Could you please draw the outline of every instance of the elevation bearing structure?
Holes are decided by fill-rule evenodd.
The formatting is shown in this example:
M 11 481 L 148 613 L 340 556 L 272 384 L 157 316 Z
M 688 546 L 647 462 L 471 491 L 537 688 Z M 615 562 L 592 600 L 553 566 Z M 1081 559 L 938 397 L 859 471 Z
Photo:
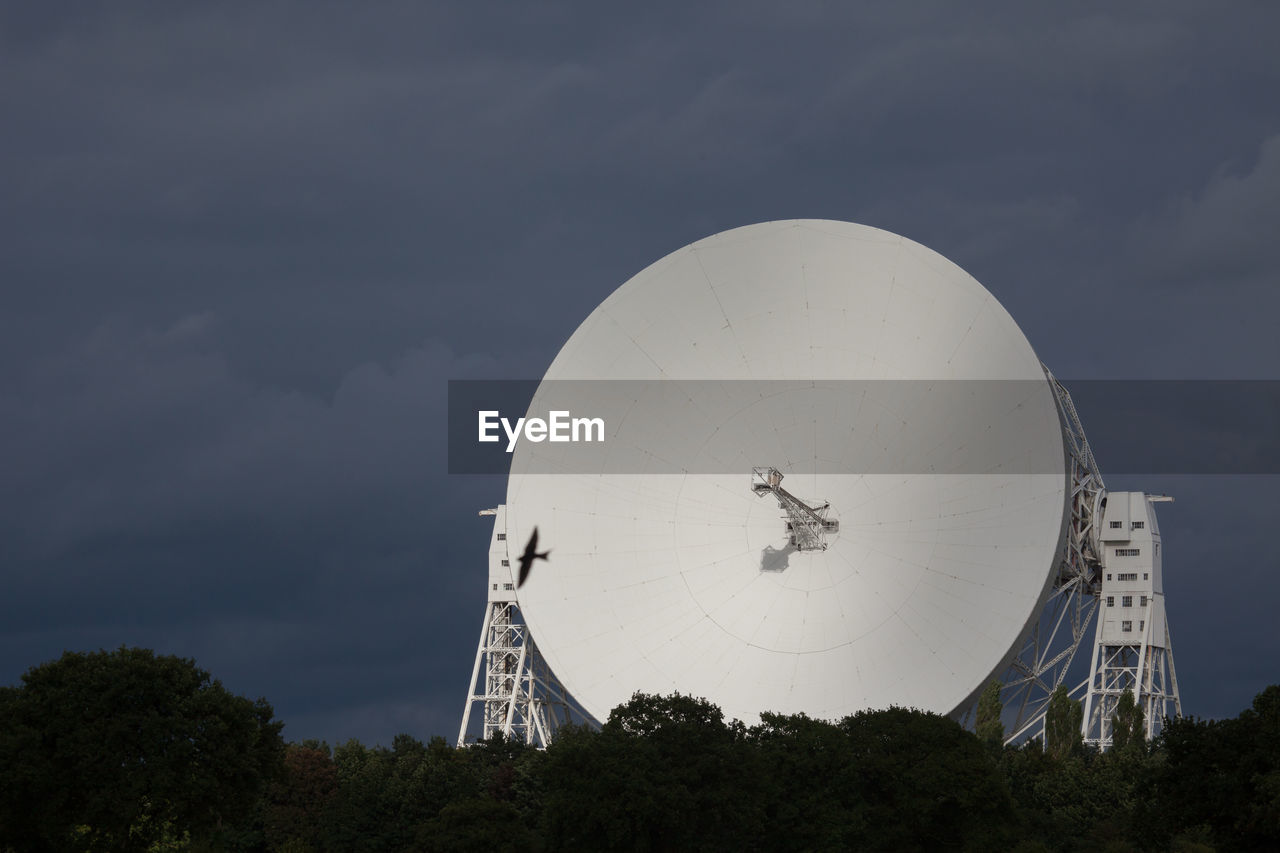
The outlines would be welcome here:
M 574 710 L 571 699 L 549 669 L 520 613 L 506 544 L 505 507 L 500 506 L 478 513 L 494 520 L 489 553 L 488 593 L 484 616 L 457 742 L 458 746 L 467 745 L 473 711 L 478 710 L 481 719 L 479 738 L 488 739 L 496 735 L 545 748 L 557 728 L 564 723 L 587 721 L 586 715 Z
M 1015 712 L 1005 743 L 1013 743 L 1033 734 L 1044 736 L 1047 705 L 1054 691 L 1065 684 L 1095 616 L 1092 653 L 1087 678 L 1067 690 L 1083 704 L 1082 735 L 1084 742 L 1105 750 L 1112 744 L 1111 722 L 1121 695 L 1128 691 L 1144 714 L 1144 732 L 1148 741 L 1158 733 L 1162 719 L 1182 716 L 1163 592 L 1159 534 L 1153 503 L 1173 499 L 1136 492 L 1108 493 L 1069 391 L 1045 366 L 1045 373 L 1057 399 L 1069 463 L 1070 513 L 1051 592 L 1040 615 L 1003 678 L 1002 701 Z

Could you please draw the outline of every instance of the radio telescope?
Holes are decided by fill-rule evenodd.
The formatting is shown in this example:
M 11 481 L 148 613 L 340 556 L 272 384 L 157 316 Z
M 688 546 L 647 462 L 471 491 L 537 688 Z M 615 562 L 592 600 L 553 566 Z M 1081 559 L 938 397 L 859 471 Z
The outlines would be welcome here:
M 520 441 L 513 454 L 506 499 L 491 539 L 489 600 L 459 740 L 465 740 L 471 706 L 483 702 L 486 735 L 496 730 L 545 742 L 557 710 L 577 706 L 599 721 L 636 691 L 701 695 L 750 725 L 766 710 L 835 719 L 864 709 L 901 705 L 947 714 L 963 713 L 986 683 L 1015 666 L 1012 686 L 1027 695 L 1036 687 L 1044 697 L 1062 680 L 1096 604 L 1098 555 L 1091 529 L 1103 487 L 1067 394 L 1046 370 L 1009 314 L 976 280 L 939 254 L 890 232 L 842 222 L 801 219 L 736 228 L 688 245 L 651 265 L 614 292 L 577 329 L 551 364 L 528 411 L 531 417 L 560 409 L 602 416 L 605 441 L 592 447 Z M 535 529 L 551 554 L 516 592 L 508 565 Z M 1063 623 L 1071 635 L 1067 654 L 1048 655 Z

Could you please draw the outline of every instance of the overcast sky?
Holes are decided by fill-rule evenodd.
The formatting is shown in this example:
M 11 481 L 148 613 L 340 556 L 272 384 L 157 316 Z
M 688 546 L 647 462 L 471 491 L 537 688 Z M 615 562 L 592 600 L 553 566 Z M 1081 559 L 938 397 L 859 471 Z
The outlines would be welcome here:
M 504 499 L 503 478 L 446 475 L 444 385 L 449 378 L 537 378 L 581 320 L 618 285 L 663 254 L 726 228 L 772 219 L 821 216 L 887 228 L 933 248 L 971 272 L 1013 315 L 1040 356 L 1061 378 L 1280 378 L 1280 65 L 1278 4 L 1152 3 L 788 3 L 658 4 L 336 3 L 0 5 L 0 657 L 0 684 L 65 650 L 141 645 L 194 658 L 234 691 L 271 700 L 291 739 L 455 735 L 482 616 L 489 524 L 475 513 Z M 1274 534 L 1280 477 L 1108 475 L 1108 486 L 1174 493 L 1177 502 L 1158 505 L 1165 541 L 1165 584 L 1184 710 L 1203 716 L 1234 715 L 1280 674 L 1280 635 L 1273 622 L 1280 581 Z

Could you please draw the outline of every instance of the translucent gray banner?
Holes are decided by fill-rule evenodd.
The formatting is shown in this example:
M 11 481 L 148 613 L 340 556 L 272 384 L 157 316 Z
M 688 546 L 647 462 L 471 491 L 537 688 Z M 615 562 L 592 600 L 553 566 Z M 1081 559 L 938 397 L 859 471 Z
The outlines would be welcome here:
M 456 474 L 507 474 L 513 467 L 525 474 L 699 474 L 748 473 L 754 466 L 774 466 L 791 473 L 870 474 L 1041 474 L 1062 472 L 1064 453 L 1057 403 L 1047 381 L 963 380 L 720 381 L 716 380 L 611 381 L 458 380 L 449 384 L 449 472 Z M 1280 474 L 1280 381 L 1082 380 L 1067 383 L 1102 473 L 1165 474 Z

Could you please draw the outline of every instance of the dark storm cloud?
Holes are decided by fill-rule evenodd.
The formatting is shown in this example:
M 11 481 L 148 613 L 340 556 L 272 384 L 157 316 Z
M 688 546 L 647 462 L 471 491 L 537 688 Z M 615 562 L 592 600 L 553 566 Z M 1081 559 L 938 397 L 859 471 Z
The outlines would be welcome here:
M 1242 162 L 1223 162 L 1201 188 L 1170 200 L 1164 209 L 1136 223 L 1133 230 L 1133 251 L 1139 262 L 1164 281 L 1192 287 L 1275 290 L 1274 270 L 1280 263 L 1280 245 L 1274 237 L 1280 230 L 1280 134 L 1268 138 Z
M 294 516 L 326 511 L 385 492 L 404 490 L 443 468 L 437 455 L 425 451 L 439 438 L 446 378 L 484 366 L 484 358 L 460 359 L 440 344 L 407 351 L 388 367 L 370 363 L 353 366 L 326 396 L 254 385 L 233 375 L 223 354 L 215 348 L 215 319 L 207 314 L 184 318 L 163 332 L 144 331 L 121 321 L 103 323 L 89 338 L 27 377 L 24 389 L 6 399 L 7 450 L 12 456 L 5 485 L 12 490 L 7 516 L 36 541 L 64 546 L 108 531 L 126 533 L 178 523 L 231 517 Z
M 216 320 L 192 316 L 159 333 L 112 321 L 28 379 L 26 388 L 4 398 L 6 470 L 2 500 L 5 563 L 8 594 L 0 608 L 15 668 L 67 648 L 139 642 L 189 653 L 247 691 L 334 703 L 400 686 L 407 669 L 426 679 L 432 667 L 405 655 L 434 642 L 430 629 L 472 634 L 471 619 L 456 620 L 446 613 L 424 621 L 421 604 L 436 595 L 463 597 L 470 591 L 465 576 L 444 570 L 465 560 L 458 541 L 441 540 L 433 525 L 466 527 L 486 498 L 465 484 L 433 496 L 428 489 L 445 468 L 440 437 L 446 378 L 485 369 L 485 360 L 458 358 L 440 345 L 407 352 L 387 369 L 371 363 L 352 367 L 329 397 L 252 385 L 233 376 L 216 348 Z M 396 636 L 364 630 L 369 621 L 400 625 Z
M 2 681 L 63 649 L 136 642 L 193 655 L 232 686 L 273 698 L 295 737 L 448 733 L 455 724 L 477 630 L 487 525 L 474 511 L 502 500 L 502 480 L 446 478 L 443 405 L 447 378 L 537 377 L 581 319 L 618 284 L 670 250 L 722 229 L 765 219 L 826 215 L 902 232 L 962 264 L 998 297 L 1060 377 L 1276 378 L 1278 163 L 1276 9 L 1259 3 L 1231 12 L 1195 2 L 1043 10 L 1020 4 L 680 4 L 621 12 L 587 4 L 275 4 L 58 7 L 15 3 L 0 11 L 6 132 L 0 136 L 0 458 Z M 1182 489 L 1168 536 L 1170 601 L 1185 699 L 1193 710 L 1219 676 L 1181 637 L 1220 637 L 1222 612 L 1188 613 L 1177 605 L 1179 526 L 1237 531 L 1225 561 L 1273 566 L 1246 520 L 1277 507 L 1268 488 L 1232 480 Z M 1227 688 L 1215 712 L 1231 713 L 1270 678 L 1255 667 Z M 1257 659 L 1276 658 L 1275 640 L 1248 638 Z

